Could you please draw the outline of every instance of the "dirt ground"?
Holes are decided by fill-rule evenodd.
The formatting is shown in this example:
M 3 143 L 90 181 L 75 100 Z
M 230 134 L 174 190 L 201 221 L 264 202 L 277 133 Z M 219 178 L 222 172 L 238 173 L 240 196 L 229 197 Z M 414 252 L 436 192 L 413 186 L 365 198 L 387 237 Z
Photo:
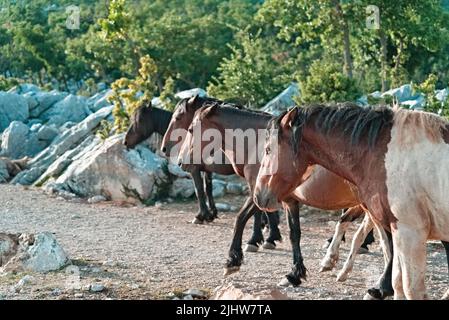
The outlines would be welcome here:
M 219 219 L 212 223 L 203 225 L 194 225 L 190 223 L 197 209 L 196 201 L 166 204 L 152 207 L 141 207 L 109 202 L 91 204 L 79 199 L 69 201 L 43 194 L 40 190 L 28 189 L 20 186 L 0 185 L 0 232 L 16 233 L 49 231 L 53 232 L 74 263 L 70 268 L 45 274 L 29 274 L 25 285 L 18 287 L 18 283 L 26 274 L 14 274 L 0 275 L 0 299 L 162 299 L 191 288 L 201 289 L 211 294 L 217 286 L 231 282 L 255 292 L 265 289 L 276 288 L 277 284 L 290 269 L 292 261 L 285 217 L 281 218 L 281 230 L 284 240 L 275 251 L 261 250 L 256 253 L 245 253 L 245 260 L 240 272 L 224 278 L 223 269 L 232 234 L 233 224 L 237 212 L 221 213 Z M 302 250 L 308 270 L 308 280 L 297 288 L 281 288 L 292 299 L 361 299 L 368 288 L 375 283 L 383 268 L 383 257 L 377 241 L 371 247 L 371 253 L 357 257 L 354 269 L 347 281 L 343 283 L 336 282 L 336 275 L 349 251 L 349 241 L 342 245 L 337 271 L 318 273 L 320 261 L 326 252 L 321 248 L 326 238 L 333 234 L 334 221 L 338 219 L 338 213 L 304 208 L 302 215 Z M 448 275 L 444 251 L 441 244 L 433 242 L 428 244 L 428 260 L 427 283 L 430 298 L 439 299 L 447 289 Z M 245 198 L 228 196 L 217 201 L 240 206 Z M 252 221 L 248 224 L 243 241 L 249 238 Z M 94 293 L 91 288 L 95 284 L 105 287 Z M 349 240 L 356 229 L 355 224 L 348 234 Z

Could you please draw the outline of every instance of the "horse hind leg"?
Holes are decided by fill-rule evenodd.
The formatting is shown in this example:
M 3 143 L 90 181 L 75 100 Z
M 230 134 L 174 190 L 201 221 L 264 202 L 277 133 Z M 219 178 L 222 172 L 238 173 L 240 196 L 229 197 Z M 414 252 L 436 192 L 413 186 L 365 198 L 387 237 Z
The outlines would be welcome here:
M 373 228 L 373 224 L 369 215 L 365 215 L 364 220 L 355 234 L 352 242 L 351 247 L 350 253 L 342 269 L 337 276 L 337 281 L 341 282 L 346 281 L 349 274 L 352 270 L 355 259 L 358 251 L 361 245 L 368 234 Z
M 261 211 L 257 209 L 254 214 L 254 218 L 253 231 L 252 235 L 250 239 L 245 247 L 244 251 L 247 252 L 257 252 L 259 248 L 259 244 L 260 245 L 265 242 L 264 241 L 262 230 L 262 213 Z
M 204 190 L 203 180 L 201 174 L 200 170 L 196 170 L 191 173 L 192 178 L 194 182 L 195 191 L 198 201 L 199 207 L 199 211 L 196 216 L 192 223 L 197 224 L 201 224 L 205 221 L 211 221 L 213 220 L 212 216 L 209 211 L 206 202 L 206 198 Z
M 218 218 L 218 211 L 216 207 L 215 202 L 213 195 L 213 194 L 212 173 L 208 172 L 206 172 L 204 176 L 204 185 L 207 198 L 209 206 L 209 209 L 211 213 L 211 220 Z

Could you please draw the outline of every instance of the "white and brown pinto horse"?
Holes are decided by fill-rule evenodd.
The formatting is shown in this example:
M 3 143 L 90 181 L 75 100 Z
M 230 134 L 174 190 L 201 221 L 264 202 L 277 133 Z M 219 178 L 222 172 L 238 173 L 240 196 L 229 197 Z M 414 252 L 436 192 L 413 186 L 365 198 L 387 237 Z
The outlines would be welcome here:
M 449 241 L 449 123 L 435 114 L 400 109 L 396 110 L 386 107 L 375 107 L 361 108 L 353 104 L 342 104 L 333 106 L 313 105 L 302 108 L 297 107 L 270 123 L 270 130 L 277 135 L 277 139 L 267 139 L 266 150 L 254 192 L 255 203 L 263 210 L 272 210 L 300 184 L 307 169 L 314 164 L 319 164 L 356 185 L 358 189 L 358 195 L 374 223 L 392 230 L 394 251 L 393 266 L 393 286 L 396 299 L 423 299 L 427 297 L 425 283 L 426 259 L 426 240 L 431 239 Z M 266 175 L 262 169 L 272 166 L 275 160 L 278 165 L 278 172 Z M 276 146 L 278 153 L 270 153 Z

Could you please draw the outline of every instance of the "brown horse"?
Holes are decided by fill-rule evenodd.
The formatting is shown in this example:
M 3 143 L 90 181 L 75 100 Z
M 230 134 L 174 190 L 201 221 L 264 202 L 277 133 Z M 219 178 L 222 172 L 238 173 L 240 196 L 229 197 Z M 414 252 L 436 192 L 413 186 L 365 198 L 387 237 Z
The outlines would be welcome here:
M 375 107 L 361 108 L 353 104 L 342 104 L 333 106 L 315 105 L 302 108 L 297 107 L 272 121 L 268 129 L 277 139 L 267 139 L 265 154 L 261 165 L 262 169 L 279 164 L 277 172 L 266 174 L 261 169 L 255 189 L 254 200 L 262 210 L 275 210 L 279 201 L 290 198 L 290 194 L 302 183 L 304 174 L 310 166 L 319 164 L 357 186 L 358 196 L 375 224 L 392 230 L 394 248 L 393 267 L 393 285 L 396 298 L 425 299 L 426 240 L 433 239 L 449 241 L 449 205 L 447 201 L 447 191 L 449 187 L 449 125 L 444 119 L 429 113 L 405 110 L 395 110 L 385 107 Z M 277 148 L 277 153 L 270 153 L 273 148 Z M 276 140 L 277 146 L 271 143 Z
M 289 195 L 282 201 L 287 213 L 290 230 L 290 238 L 293 250 L 293 260 L 294 264 L 293 271 L 287 275 L 288 281 L 294 285 L 300 285 L 301 278 L 305 278 L 305 269 L 300 249 L 299 203 L 305 204 L 327 210 L 335 210 L 360 205 L 356 189 L 352 184 L 320 166 L 316 166 L 304 175 L 304 183 L 297 190 L 291 190 Z M 260 165 L 259 163 L 241 163 L 235 159 L 238 152 L 235 148 L 235 144 L 229 145 L 228 141 L 232 141 L 235 137 L 228 140 L 226 136 L 230 134 L 229 130 L 239 129 L 243 132 L 265 128 L 272 117 L 266 114 L 254 113 L 249 111 L 212 105 L 198 110 L 189 128 L 187 136 L 181 148 L 178 159 L 182 160 L 194 158 L 194 146 L 200 144 L 201 154 L 209 143 L 201 138 L 207 130 L 214 129 L 220 132 L 219 136 L 222 140 L 219 144 L 231 163 L 236 173 L 245 178 L 248 183 L 251 193 L 253 193 Z M 250 195 L 242 208 L 236 220 L 232 242 L 227 263 L 226 274 L 239 270 L 243 257 L 241 246 L 241 239 L 244 225 L 256 208 Z M 371 289 L 369 293 L 376 297 L 381 298 L 392 294 L 390 274 L 392 268 L 387 268 L 382 278 L 380 289 Z M 257 142 L 253 144 L 244 144 L 246 150 L 243 152 L 248 160 L 252 154 L 257 152 Z M 200 142 L 195 141 L 195 130 L 200 130 Z M 180 165 L 185 169 L 190 165 L 180 161 Z M 389 255 L 390 250 L 386 249 L 384 254 Z M 360 209 L 353 208 L 359 214 Z
M 174 147 L 181 141 L 182 136 L 187 130 L 191 123 L 195 113 L 201 107 L 215 103 L 221 106 L 228 106 L 234 108 L 243 108 L 235 104 L 231 104 L 209 97 L 201 97 L 197 96 L 179 101 L 165 131 L 161 146 L 162 152 L 169 158 L 177 158 L 178 152 Z M 200 173 L 205 172 L 209 183 L 212 179 L 212 173 L 216 173 L 224 175 L 233 175 L 234 171 L 231 165 L 215 165 L 198 164 L 189 166 L 186 170 L 191 174 L 196 186 L 198 201 L 199 199 L 200 210 L 193 223 L 200 223 L 210 215 L 206 207 L 204 192 L 202 188 Z M 262 212 L 258 209 L 254 216 L 253 234 L 247 244 L 246 251 L 257 251 L 259 244 L 262 244 L 263 248 L 268 249 L 274 249 L 276 246 L 276 241 L 281 241 L 281 235 L 278 227 L 279 221 L 279 214 L 268 215 L 269 234 L 266 240 L 264 241 L 262 230 Z M 206 184 L 206 191 L 213 216 L 216 216 L 217 212 L 213 201 L 212 190 L 212 186 Z M 182 134 L 176 136 L 176 139 L 171 139 L 177 131 Z M 224 154 L 220 153 L 220 156 L 224 162 Z

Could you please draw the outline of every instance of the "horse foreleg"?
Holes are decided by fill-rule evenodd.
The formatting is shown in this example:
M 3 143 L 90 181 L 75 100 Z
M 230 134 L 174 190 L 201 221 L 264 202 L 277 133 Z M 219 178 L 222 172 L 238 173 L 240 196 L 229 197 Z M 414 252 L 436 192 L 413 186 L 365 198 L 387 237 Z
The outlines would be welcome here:
M 208 210 L 206 202 L 206 198 L 203 185 L 203 180 L 201 176 L 201 172 L 199 170 L 195 170 L 190 173 L 194 182 L 195 192 L 198 200 L 199 206 L 199 211 L 192 223 L 197 224 L 202 224 L 205 220 L 208 221 L 212 221 L 213 217 L 212 216 Z
M 370 216 L 366 214 L 362 223 L 357 231 L 354 236 L 353 239 L 349 256 L 346 261 L 342 269 L 337 276 L 337 281 L 341 282 L 346 280 L 353 267 L 354 262 L 358 251 L 369 232 L 373 229 L 373 225 Z
M 259 210 L 255 205 L 252 200 L 252 196 L 248 197 L 240 211 L 235 221 L 232 243 L 229 252 L 229 256 L 225 268 L 224 275 L 228 275 L 232 273 L 237 272 L 240 268 L 241 264 L 243 260 L 243 254 L 241 246 L 242 244 L 242 239 L 244 228 L 248 220 L 253 214 Z
M 325 257 L 322 260 L 320 264 L 321 267 L 319 272 L 323 272 L 332 270 L 335 266 L 338 261 L 339 257 L 339 248 L 344 236 L 346 231 L 352 222 L 346 219 L 342 218 L 346 216 L 344 212 L 336 226 L 334 234 L 332 239 L 327 249 Z
M 279 227 L 280 218 L 279 211 L 275 211 L 277 212 L 267 213 L 263 213 L 266 215 L 268 219 L 269 229 L 269 233 L 268 237 L 264 243 L 262 247 L 265 249 L 275 249 L 276 245 L 275 241 L 281 241 L 282 237 L 280 232 Z
M 212 173 L 209 172 L 205 172 L 204 179 L 204 185 L 207 198 L 209 206 L 209 208 L 212 213 L 212 219 L 213 219 L 218 217 L 218 212 L 215 203 L 213 195 L 213 194 Z
M 286 280 L 281 281 L 280 284 L 284 286 L 289 283 L 293 285 L 293 286 L 297 286 L 301 284 L 301 279 L 306 280 L 306 274 L 307 270 L 303 263 L 303 259 L 300 247 L 300 243 L 301 233 L 299 212 L 300 206 L 297 201 L 291 201 L 283 203 L 287 215 L 287 219 L 290 231 L 290 238 L 293 254 L 293 267 L 291 272 L 286 275 Z

